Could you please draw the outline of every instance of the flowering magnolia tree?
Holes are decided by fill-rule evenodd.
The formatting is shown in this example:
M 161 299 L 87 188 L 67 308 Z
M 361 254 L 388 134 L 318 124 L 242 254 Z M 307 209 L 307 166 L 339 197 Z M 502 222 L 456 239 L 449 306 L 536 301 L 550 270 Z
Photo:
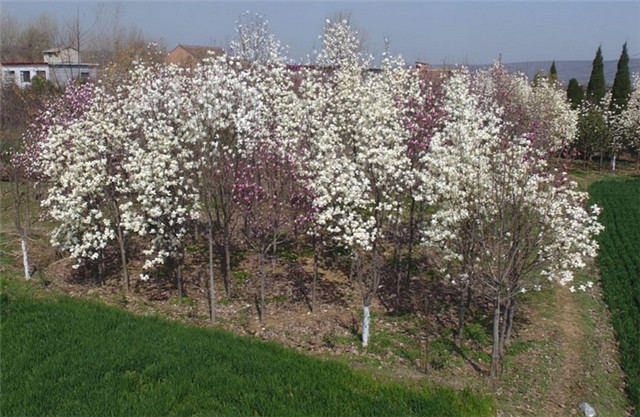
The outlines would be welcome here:
M 223 238 L 223 278 L 227 296 L 230 296 L 230 277 L 231 242 L 235 205 L 233 199 L 233 191 L 241 166 L 242 150 L 255 132 L 261 104 L 257 90 L 250 85 L 248 72 L 242 69 L 241 61 L 224 57 L 211 58 L 196 68 L 191 81 L 191 96 L 194 122 L 190 126 L 191 130 L 189 134 L 194 136 L 197 142 L 194 155 L 199 167 L 197 186 L 208 232 L 211 320 L 215 321 L 214 271 L 213 262 L 215 229 L 221 230 Z
M 231 41 L 230 48 L 232 55 L 248 63 L 267 65 L 280 64 L 286 62 L 286 48 L 282 46 L 280 42 L 270 30 L 268 20 L 263 16 L 259 14 L 246 11 L 240 17 L 236 24 L 236 38 Z
M 194 113 L 189 96 L 191 90 L 188 80 L 181 69 L 174 66 L 154 65 L 139 65 L 132 75 L 132 82 L 127 88 L 126 100 L 118 117 L 129 129 L 128 145 L 130 149 L 123 163 L 133 197 L 131 201 L 121 207 L 123 212 L 123 223 L 127 230 L 148 238 L 149 246 L 143 253 L 147 256 L 143 269 L 148 271 L 157 265 L 163 265 L 176 274 L 179 303 L 182 298 L 182 284 L 181 271 L 184 258 L 185 238 L 191 222 L 200 217 L 200 205 L 197 179 L 199 164 L 195 157 L 195 148 L 198 143 L 197 136 L 193 135 Z M 149 278 L 145 272 L 143 278 Z
M 640 161 L 640 73 L 634 74 L 634 82 L 627 106 L 620 114 L 613 116 L 613 127 L 614 135 L 619 143 L 621 142 L 625 147 L 637 153 L 638 157 L 638 161 Z
M 408 201 L 402 198 L 398 200 L 403 203 L 396 206 L 395 219 L 393 229 L 394 240 L 393 259 L 395 265 L 396 285 L 395 298 L 397 311 L 401 309 L 405 292 L 401 291 L 402 287 L 408 287 L 411 280 L 412 260 L 418 228 L 424 217 L 424 211 L 427 206 L 423 191 L 426 168 L 423 164 L 423 157 L 429 150 L 429 145 L 433 136 L 441 127 L 445 114 L 442 107 L 442 75 L 433 74 L 421 69 L 417 74 L 419 80 L 408 83 L 406 95 L 396 97 L 397 104 L 401 111 L 403 123 L 408 132 L 406 147 L 410 164 L 408 180 L 403 183 L 404 190 L 403 194 L 409 197 Z M 406 273 L 402 267 L 402 255 L 406 246 Z
M 72 124 L 82 117 L 91 105 L 94 94 L 94 84 L 90 83 L 69 86 L 62 95 L 48 102 L 46 106 L 31 125 L 29 130 L 23 138 L 24 144 L 24 150 L 14 156 L 14 163 L 24 169 L 26 175 L 34 180 L 42 179 L 44 175 L 44 168 L 41 164 L 42 149 L 54 129 L 63 128 Z
M 473 74 L 471 83 L 473 92 L 480 97 L 480 104 L 486 111 L 498 111 L 497 115 L 502 121 L 500 128 L 504 137 L 511 138 L 517 138 L 526 134 L 534 147 L 548 153 L 548 159 L 558 156 L 567 156 L 567 149 L 574 142 L 577 131 L 578 112 L 572 109 L 566 99 L 565 94 L 554 81 L 540 76 L 535 83 L 530 83 L 524 74 L 511 72 L 498 61 L 491 68 L 479 71 Z
M 32 214 L 30 209 L 32 196 L 31 185 L 35 186 L 44 178 L 42 162 L 42 148 L 47 139 L 50 132 L 54 127 L 60 125 L 67 126 L 82 116 L 91 102 L 93 88 L 91 84 L 72 86 L 60 96 L 51 96 L 41 112 L 36 116 L 29 129 L 22 137 L 22 149 L 11 149 L 8 153 L 11 162 L 7 166 L 7 172 L 11 181 L 14 192 L 13 200 L 15 212 L 14 223 L 21 240 L 25 278 L 29 280 L 31 273 L 27 243 L 28 233 L 32 220 Z
M 539 77 L 531 84 L 523 74 L 511 72 L 498 61 L 489 69 L 481 70 L 469 75 L 470 90 L 476 102 L 475 107 L 487 117 L 492 117 L 491 122 L 484 122 L 485 126 L 494 130 L 489 136 L 500 137 L 505 148 L 510 143 L 519 143 L 523 140 L 528 141 L 537 159 L 542 159 L 546 163 L 557 167 L 556 174 L 556 181 L 564 181 L 562 173 L 567 167 L 569 152 L 576 136 L 577 128 L 577 112 L 571 109 L 563 93 L 554 81 Z M 454 259 L 453 265 L 457 265 L 458 272 L 456 281 L 460 284 L 458 332 L 458 340 L 462 341 L 465 311 L 473 299 L 475 258 L 471 256 L 481 242 L 482 237 L 479 233 L 478 224 L 471 218 L 463 226 L 465 234 L 461 242 L 469 256 L 463 258 L 467 261 L 460 263 Z M 483 166 L 475 166 L 471 159 L 466 168 L 461 168 L 461 172 L 466 169 L 483 172 Z M 476 156 L 479 150 L 465 149 L 464 152 Z M 484 155 L 485 164 L 494 157 L 488 155 Z M 541 169 L 546 172 L 552 170 L 550 166 Z M 466 199 L 463 192 L 459 198 Z
M 424 231 L 425 244 L 440 248 L 446 258 L 458 261 L 461 265 L 461 275 L 492 296 L 494 306 L 491 376 L 497 376 L 512 323 L 515 295 L 520 291 L 539 287 L 543 278 L 565 284 L 571 281 L 573 270 L 584 266 L 585 259 L 595 256 L 597 245 L 593 238 L 601 229 L 596 219 L 598 208 L 584 209 L 588 195 L 575 190 L 576 184 L 565 181 L 558 183 L 556 174 L 547 168 L 546 153 L 536 148 L 529 137 L 504 139 L 501 129 L 500 108 L 487 111 L 470 90 L 469 74 L 463 72 L 452 77 L 446 84 L 444 109 L 446 113 L 444 127 L 434 135 L 424 161 L 432 180 L 427 182 L 426 191 L 437 209 Z
M 365 64 L 368 59 L 362 55 L 363 44 L 360 34 L 353 28 L 348 19 L 338 16 L 333 19 L 327 19 L 323 29 L 323 33 L 319 38 L 322 44 L 322 49 L 316 54 L 316 61 L 317 65 L 326 67 L 345 66 L 360 66 Z
M 92 103 L 75 121 L 58 125 L 50 129 L 40 147 L 39 164 L 42 176 L 47 179 L 49 186 L 47 198 L 43 202 L 50 216 L 59 223 L 52 234 L 52 241 L 55 245 L 67 250 L 78 260 L 98 260 L 101 275 L 104 271 L 102 259 L 106 249 L 112 240 L 118 240 L 121 256 L 124 288 L 128 291 L 129 284 L 122 218 L 120 206 L 128 199 L 129 189 L 122 163 L 128 148 L 128 133 L 114 116 L 119 112 L 121 103 L 118 98 L 99 87 L 94 87 Z
M 318 57 L 318 63 L 334 66 L 330 71 L 307 78 L 300 87 L 302 97 L 310 103 L 304 130 L 308 143 L 305 159 L 305 171 L 310 173 L 310 182 L 317 225 L 325 230 L 336 241 L 353 251 L 359 285 L 363 298 L 363 346 L 367 346 L 369 339 L 369 307 L 381 283 L 380 265 L 384 242 L 383 233 L 392 214 L 401 210 L 400 196 L 413 180 L 408 149 L 410 132 L 403 118 L 403 105 L 408 105 L 411 94 L 415 94 L 414 100 L 419 100 L 416 74 L 405 70 L 401 61 L 385 57 L 381 71 L 370 74 L 368 62 L 359 55 L 359 45 L 353 45 L 357 35 L 345 21 L 335 23 L 328 21 L 323 39 L 323 48 Z M 370 266 L 364 275 L 359 266 L 364 258 L 369 258 Z
M 23 165 L 48 180 L 49 192 L 43 206 L 58 225 L 51 240 L 79 261 L 100 261 L 112 243 L 119 243 L 125 287 L 129 288 L 126 236 L 136 235 L 136 247 L 143 247 L 145 280 L 161 265 L 176 279 L 179 301 L 182 297 L 182 268 L 188 243 L 199 242 L 198 227 L 207 229 L 210 313 L 215 323 L 214 247 L 221 235 L 221 262 L 227 295 L 231 295 L 231 256 L 233 246 L 248 248 L 259 257 L 260 320 L 265 318 L 266 260 L 276 258 L 283 241 L 310 244 L 298 236 L 307 235 L 313 246 L 314 268 L 311 306 L 315 309 L 320 244 L 348 249 L 363 300 L 363 346 L 369 345 L 370 308 L 380 289 L 395 284 L 396 310 L 401 309 L 401 290 L 412 295 L 409 288 L 415 241 L 440 254 L 441 262 L 460 290 L 459 335 L 461 339 L 466 306 L 477 296 L 489 296 L 492 303 L 493 333 L 491 375 L 497 376 L 513 324 L 517 294 L 550 282 L 569 283 L 574 270 L 583 266 L 598 248 L 592 238 L 601 228 L 595 218 L 598 208 L 586 209 L 586 194 L 578 192 L 557 160 L 575 140 L 577 116 L 555 84 L 541 80 L 531 86 L 523 75 L 510 73 L 498 63 L 491 69 L 472 74 L 463 69 L 441 76 L 406 68 L 402 60 L 383 55 L 379 69 L 371 71 L 371 59 L 361 55 L 360 37 L 346 20 L 327 21 L 316 67 L 286 67 L 281 50 L 262 18 L 247 16 L 233 45 L 235 57 L 211 57 L 191 71 L 161 64 L 139 64 L 117 85 L 68 92 L 79 101 L 68 110 L 46 112 L 38 128 L 34 128 Z M 626 138 L 637 130 L 634 97 L 615 123 Z
M 288 155 L 282 155 L 268 144 L 263 142 L 257 144 L 252 153 L 243 158 L 241 168 L 234 187 L 234 200 L 243 219 L 243 232 L 247 245 L 259 253 L 260 305 L 260 320 L 265 321 L 265 262 L 270 251 L 276 254 L 277 246 L 292 235 L 295 228 L 306 215 L 305 190 L 300 188 L 301 184 L 295 159 Z

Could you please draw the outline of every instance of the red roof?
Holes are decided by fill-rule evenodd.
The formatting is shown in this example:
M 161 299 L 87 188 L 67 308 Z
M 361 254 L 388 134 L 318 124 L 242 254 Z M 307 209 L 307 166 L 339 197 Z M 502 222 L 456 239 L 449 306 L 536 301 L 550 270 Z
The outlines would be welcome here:
M 1 63 L 0 65 L 5 66 L 39 66 L 41 65 L 48 66 L 48 62 L 12 62 L 8 63 Z

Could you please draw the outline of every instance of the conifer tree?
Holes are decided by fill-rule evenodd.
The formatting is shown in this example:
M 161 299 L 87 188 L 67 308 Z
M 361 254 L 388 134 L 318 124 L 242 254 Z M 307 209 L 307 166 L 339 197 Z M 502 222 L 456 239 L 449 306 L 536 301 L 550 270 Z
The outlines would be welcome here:
M 584 90 L 582 86 L 578 82 L 576 78 L 572 78 L 569 82 L 567 90 L 567 98 L 571 104 L 572 109 L 576 109 L 580 107 L 584 98 Z
M 594 104 L 599 104 L 606 94 L 603 59 L 602 54 L 601 47 L 599 47 L 596 53 L 596 55 L 593 61 L 591 74 L 587 89 L 587 99 Z
M 557 83 L 558 79 L 557 70 L 556 71 L 555 59 L 552 63 L 552 64 L 549 71 L 549 81 L 556 83 Z
M 612 99 L 610 105 L 610 110 L 617 115 L 626 109 L 631 91 L 631 84 L 629 68 L 629 57 L 627 51 L 627 45 L 625 41 L 618 63 L 612 91 Z

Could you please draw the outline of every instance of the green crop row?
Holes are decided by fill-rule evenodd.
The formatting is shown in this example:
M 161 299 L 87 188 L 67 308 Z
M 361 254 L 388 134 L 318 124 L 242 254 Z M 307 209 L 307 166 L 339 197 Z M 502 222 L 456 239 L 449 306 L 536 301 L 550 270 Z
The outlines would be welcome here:
M 640 409 L 640 177 L 627 181 L 611 180 L 594 183 L 589 190 L 592 201 L 605 209 L 599 218 L 606 230 L 599 236 L 600 250 L 598 261 L 601 273 L 605 299 L 612 313 L 614 327 L 618 338 L 622 364 L 626 377 L 629 396 L 636 409 Z
M 468 390 L 459 391 L 419 383 L 405 384 L 382 381 L 338 363 L 311 358 L 272 343 L 232 335 L 223 331 L 184 326 L 153 317 L 137 317 L 117 309 L 70 297 L 34 294 L 16 288 L 16 281 L 0 280 L 1 382 L 0 411 L 3 416 L 221 416 L 226 415 L 249 416 L 358 416 L 363 415 L 490 416 L 494 405 L 491 398 L 477 395 Z

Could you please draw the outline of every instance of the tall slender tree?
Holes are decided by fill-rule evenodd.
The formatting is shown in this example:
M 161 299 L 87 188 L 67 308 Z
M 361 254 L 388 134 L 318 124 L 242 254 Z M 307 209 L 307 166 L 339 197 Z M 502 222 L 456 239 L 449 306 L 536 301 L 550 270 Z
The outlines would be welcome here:
M 596 55 L 593 61 L 591 74 L 587 89 L 587 99 L 594 104 L 600 104 L 606 93 L 603 60 L 601 48 L 600 46 L 596 53 Z
M 567 92 L 567 98 L 571 105 L 572 109 L 578 109 L 582 103 L 584 99 L 584 90 L 582 86 L 578 83 L 577 79 L 573 78 L 569 81 Z
M 555 59 L 552 63 L 552 64 L 549 71 L 549 81 L 556 83 L 558 82 L 558 76 L 556 68 Z
M 618 63 L 612 91 L 612 98 L 610 104 L 610 110 L 615 114 L 620 114 L 626 109 L 629 99 L 631 91 L 631 82 L 629 68 L 629 57 L 627 51 L 627 45 L 625 41 Z

